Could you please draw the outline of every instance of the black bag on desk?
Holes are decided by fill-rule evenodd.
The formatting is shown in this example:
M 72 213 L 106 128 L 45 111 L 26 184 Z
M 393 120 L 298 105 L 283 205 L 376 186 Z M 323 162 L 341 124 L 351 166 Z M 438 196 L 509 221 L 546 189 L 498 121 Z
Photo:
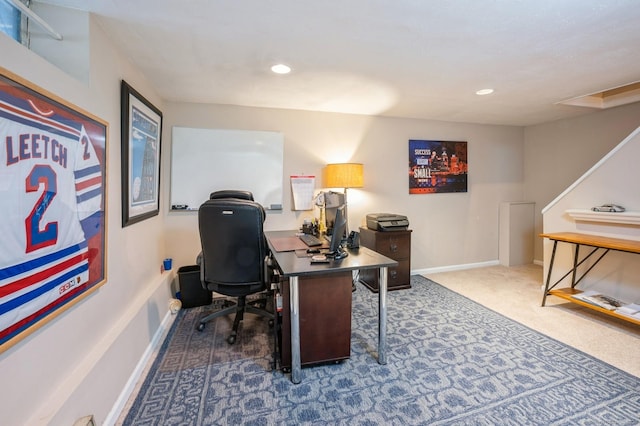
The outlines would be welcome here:
M 197 265 L 191 265 L 189 266 L 184 266 L 179 268 L 178 272 L 178 276 L 180 292 L 180 297 L 182 304 L 182 308 L 189 308 L 207 305 L 211 304 L 212 300 L 212 293 L 209 291 L 203 288 L 200 278 L 200 267 Z

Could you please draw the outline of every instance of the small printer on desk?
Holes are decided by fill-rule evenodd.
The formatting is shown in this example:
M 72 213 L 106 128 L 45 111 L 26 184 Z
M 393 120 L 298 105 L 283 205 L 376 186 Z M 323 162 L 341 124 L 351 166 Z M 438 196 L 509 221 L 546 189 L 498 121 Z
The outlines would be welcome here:
M 379 231 L 396 231 L 405 230 L 408 228 L 409 224 L 407 217 L 402 215 L 386 213 L 376 213 L 372 214 L 367 214 L 366 219 L 368 229 Z

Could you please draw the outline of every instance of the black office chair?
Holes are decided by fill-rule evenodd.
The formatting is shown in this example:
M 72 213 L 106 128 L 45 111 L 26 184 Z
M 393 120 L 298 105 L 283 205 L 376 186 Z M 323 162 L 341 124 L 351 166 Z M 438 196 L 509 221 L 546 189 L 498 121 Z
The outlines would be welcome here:
M 202 250 L 198 258 L 202 285 L 206 289 L 223 295 L 237 298 L 237 302 L 226 301 L 226 305 L 220 310 L 202 318 L 196 329 L 202 331 L 209 320 L 236 312 L 231 334 L 227 339 L 228 344 L 235 344 L 238 328 L 245 312 L 268 318 L 270 326 L 273 325 L 274 314 L 265 308 L 270 305 L 268 296 L 247 302 L 247 296 L 263 292 L 270 292 L 268 257 L 268 249 L 263 231 L 263 223 L 265 219 L 265 212 L 261 205 L 253 201 L 251 192 L 226 190 L 212 193 L 209 200 L 201 205 L 198 213 L 200 237 Z

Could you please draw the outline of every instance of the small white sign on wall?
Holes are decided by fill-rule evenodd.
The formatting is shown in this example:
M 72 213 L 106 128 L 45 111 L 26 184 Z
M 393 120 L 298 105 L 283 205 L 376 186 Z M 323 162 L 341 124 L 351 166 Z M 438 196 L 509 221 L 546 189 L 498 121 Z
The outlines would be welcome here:
M 290 176 L 293 199 L 293 210 L 313 210 L 313 194 L 315 187 L 315 176 Z

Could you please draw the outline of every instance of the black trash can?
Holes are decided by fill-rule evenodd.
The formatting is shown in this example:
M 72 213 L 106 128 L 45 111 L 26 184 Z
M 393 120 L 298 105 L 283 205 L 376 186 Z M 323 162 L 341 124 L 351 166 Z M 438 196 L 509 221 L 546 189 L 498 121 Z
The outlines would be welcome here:
M 183 308 L 190 308 L 212 304 L 212 292 L 205 290 L 202 286 L 200 279 L 200 268 L 198 265 L 182 266 L 178 270 L 178 276 L 180 292 L 180 297 Z

